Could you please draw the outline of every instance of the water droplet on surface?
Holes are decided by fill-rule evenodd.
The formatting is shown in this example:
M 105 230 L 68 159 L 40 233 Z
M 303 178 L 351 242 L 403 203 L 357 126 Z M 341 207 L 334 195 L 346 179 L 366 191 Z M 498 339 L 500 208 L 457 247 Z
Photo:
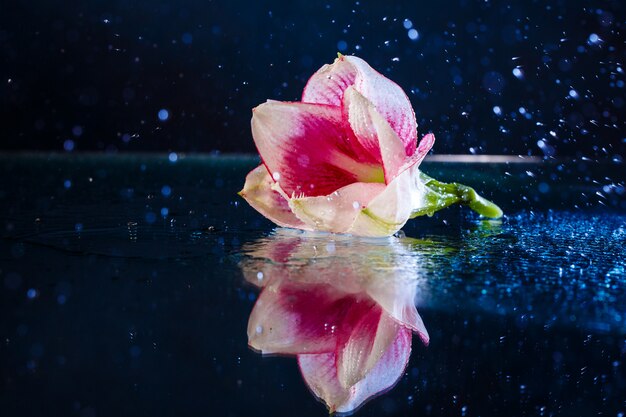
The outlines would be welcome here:
M 161 121 L 167 121 L 169 118 L 170 117 L 169 112 L 167 109 L 162 109 L 158 111 L 158 119 Z

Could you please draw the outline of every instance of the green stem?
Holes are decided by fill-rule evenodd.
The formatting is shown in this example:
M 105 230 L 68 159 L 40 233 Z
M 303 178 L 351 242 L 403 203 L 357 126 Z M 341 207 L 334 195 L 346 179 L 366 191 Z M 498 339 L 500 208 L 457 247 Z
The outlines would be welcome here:
M 471 209 L 483 216 L 490 218 L 500 218 L 503 214 L 502 210 L 495 204 L 479 195 L 473 188 L 459 183 L 446 183 L 438 181 L 421 172 L 419 179 L 425 187 L 425 192 L 423 206 L 415 208 L 412 213 L 411 218 L 417 217 L 423 215 L 431 215 L 435 212 L 456 203 L 468 205 Z

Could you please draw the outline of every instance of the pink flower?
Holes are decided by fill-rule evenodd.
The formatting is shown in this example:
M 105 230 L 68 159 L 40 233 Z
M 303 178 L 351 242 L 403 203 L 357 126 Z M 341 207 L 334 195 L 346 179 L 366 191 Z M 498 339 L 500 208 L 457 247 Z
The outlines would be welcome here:
M 305 87 L 301 102 L 268 101 L 253 109 L 252 134 L 263 163 L 248 174 L 244 188 L 240 193 L 255 209 L 278 225 L 307 230 L 317 230 L 366 236 L 388 236 L 400 229 L 410 217 L 432 212 L 456 202 L 471 203 L 458 192 L 441 196 L 439 183 L 419 173 L 418 167 L 435 142 L 434 134 L 427 134 L 417 145 L 417 124 L 409 99 L 400 87 L 374 70 L 361 58 L 340 55 L 332 65 L 325 65 L 312 76 Z
M 410 255 L 409 249 L 401 239 L 379 244 L 361 241 L 357 243 L 347 238 L 332 241 L 332 247 L 326 238 L 319 238 L 278 231 L 278 235 L 247 248 L 251 257 L 241 264 L 247 280 L 262 289 L 248 322 L 248 338 L 250 346 L 264 354 L 279 354 L 296 355 L 303 378 L 314 394 L 326 404 L 331 412 L 348 412 L 354 410 L 371 397 L 392 387 L 403 374 L 411 352 L 412 332 L 416 332 L 426 345 L 430 338 L 415 307 L 417 284 L 415 277 L 416 265 L 394 272 L 390 265 Z

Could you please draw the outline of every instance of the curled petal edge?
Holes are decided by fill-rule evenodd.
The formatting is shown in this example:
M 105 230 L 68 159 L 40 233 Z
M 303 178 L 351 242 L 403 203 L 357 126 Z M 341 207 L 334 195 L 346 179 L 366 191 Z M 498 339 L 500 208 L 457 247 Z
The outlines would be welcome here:
M 267 218 L 279 226 L 309 230 L 313 230 L 294 215 L 289 206 L 288 202 L 283 195 L 275 189 L 275 184 L 269 173 L 263 164 L 254 169 L 247 175 L 244 187 L 239 193 L 249 204 Z

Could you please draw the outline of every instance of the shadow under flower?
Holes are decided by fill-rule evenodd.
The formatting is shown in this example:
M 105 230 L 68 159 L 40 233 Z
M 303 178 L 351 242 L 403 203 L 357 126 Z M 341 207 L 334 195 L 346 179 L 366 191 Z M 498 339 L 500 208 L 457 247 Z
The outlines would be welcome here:
M 245 257 L 240 265 L 247 281 L 262 290 L 250 316 L 247 330 L 249 345 L 263 354 L 296 355 L 303 378 L 315 396 L 325 403 L 331 412 L 350 413 L 374 396 L 392 388 L 403 374 L 410 356 L 413 333 L 417 334 L 424 344 L 428 344 L 429 336 L 415 305 L 421 265 L 419 253 L 414 246 L 424 243 L 406 238 L 371 239 L 279 229 L 270 235 L 244 247 Z

